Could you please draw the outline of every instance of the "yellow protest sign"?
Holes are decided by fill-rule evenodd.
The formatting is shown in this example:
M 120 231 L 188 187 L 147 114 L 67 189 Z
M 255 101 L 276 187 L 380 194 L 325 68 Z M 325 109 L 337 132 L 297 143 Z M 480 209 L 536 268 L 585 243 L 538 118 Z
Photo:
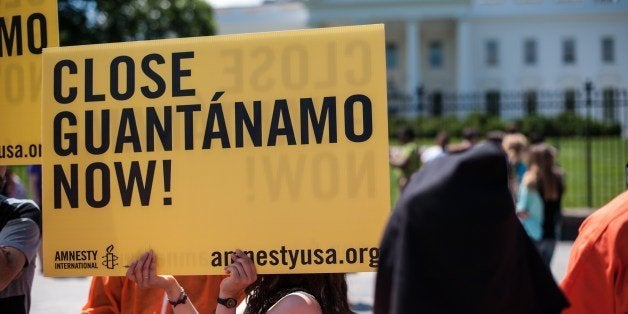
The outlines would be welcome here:
M 17 165 L 40 164 L 41 150 L 41 55 L 43 48 L 59 46 L 57 12 L 57 0 L 13 0 L 11 1 L 0 1 L 0 120 L 0 165 Z
M 127 264 L 151 247 L 159 258 L 159 273 L 183 274 L 223 274 L 231 252 L 238 247 L 251 255 L 260 273 L 374 271 L 377 265 L 379 239 L 390 209 L 389 190 L 384 34 L 382 24 L 340 28 L 166 40 L 46 49 L 43 56 L 44 121 L 43 125 L 44 221 L 44 271 L 48 276 L 100 275 L 124 275 Z

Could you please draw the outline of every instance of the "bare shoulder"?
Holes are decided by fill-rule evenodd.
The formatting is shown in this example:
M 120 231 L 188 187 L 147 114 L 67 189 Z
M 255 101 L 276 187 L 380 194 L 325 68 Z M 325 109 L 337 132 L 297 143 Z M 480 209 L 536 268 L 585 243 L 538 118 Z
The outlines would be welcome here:
M 268 310 L 267 314 L 286 314 L 290 313 L 311 314 L 322 314 L 321 308 L 318 302 L 310 295 L 306 293 L 300 292 L 295 292 L 285 296 L 276 303 Z

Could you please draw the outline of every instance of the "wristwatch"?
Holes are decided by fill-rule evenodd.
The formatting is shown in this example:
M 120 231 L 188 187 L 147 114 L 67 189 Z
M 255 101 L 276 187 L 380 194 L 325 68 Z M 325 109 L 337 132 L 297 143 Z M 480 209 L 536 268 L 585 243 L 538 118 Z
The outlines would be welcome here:
M 184 290 L 182 289 L 181 289 L 179 298 L 175 301 L 172 301 L 168 299 L 168 301 L 173 308 L 180 304 L 185 304 L 188 298 L 188 297 Z
M 237 300 L 233 298 L 219 298 L 221 297 L 217 298 L 217 302 L 222 305 L 228 308 L 235 308 L 237 305 Z

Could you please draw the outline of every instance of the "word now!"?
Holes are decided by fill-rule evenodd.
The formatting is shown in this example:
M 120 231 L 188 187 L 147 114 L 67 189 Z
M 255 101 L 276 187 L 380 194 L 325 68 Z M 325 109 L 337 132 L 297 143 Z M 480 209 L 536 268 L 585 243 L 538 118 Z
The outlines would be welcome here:
M 63 199 L 67 200 L 71 208 L 79 208 L 79 196 L 84 199 L 91 208 L 101 208 L 106 206 L 110 203 L 112 196 L 110 165 L 100 162 L 94 162 L 79 171 L 79 164 L 70 164 L 69 169 L 65 168 L 61 165 L 54 165 L 53 169 L 54 209 L 63 208 Z M 154 159 L 147 162 L 145 172 L 138 161 L 132 161 L 129 166 L 117 161 L 113 165 L 113 170 L 123 206 L 131 206 L 136 189 L 142 207 L 150 204 L 157 163 Z M 170 160 L 162 160 L 164 181 L 169 183 L 171 174 L 170 167 Z M 171 199 L 165 198 L 164 205 L 171 205 Z M 63 192 L 65 198 L 61 197 Z

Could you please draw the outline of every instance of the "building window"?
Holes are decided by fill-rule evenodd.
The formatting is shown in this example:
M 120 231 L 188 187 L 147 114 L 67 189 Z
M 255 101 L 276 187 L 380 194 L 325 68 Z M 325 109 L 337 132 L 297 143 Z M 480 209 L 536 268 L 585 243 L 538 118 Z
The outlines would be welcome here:
M 432 41 L 429 45 L 429 63 L 431 68 L 436 69 L 442 68 L 443 64 L 443 46 L 441 41 Z
M 571 113 L 575 113 L 576 96 L 576 92 L 575 89 L 567 89 L 564 93 L 564 106 L 565 112 Z
M 489 115 L 495 116 L 499 116 L 500 114 L 500 92 L 495 90 L 490 90 L 485 93 L 485 97 L 486 111 Z
M 527 91 L 523 94 L 523 98 L 525 113 L 528 115 L 534 115 L 537 113 L 538 95 L 536 91 L 532 90 L 528 91 Z
M 386 46 L 386 65 L 387 69 L 393 69 L 397 67 L 398 63 L 398 50 L 396 44 L 392 43 L 387 43 Z
M 602 94 L 603 112 L 603 116 L 605 120 L 610 121 L 614 120 L 615 118 L 615 108 L 616 106 L 615 89 L 611 88 L 607 88 L 605 89 L 604 89 Z
M 443 112 L 443 97 L 441 92 L 440 91 L 436 91 L 432 93 L 431 98 L 431 115 L 435 117 L 438 117 L 442 116 Z
M 497 66 L 498 64 L 498 44 L 497 40 L 492 39 L 486 41 L 485 45 L 486 65 L 489 66 Z
M 575 40 L 572 38 L 567 39 L 563 40 L 562 46 L 562 50 L 563 64 L 568 65 L 570 65 L 575 64 L 576 60 L 576 53 Z
M 524 42 L 524 64 L 527 65 L 536 65 L 537 61 L 537 43 L 535 39 L 526 39 Z
M 605 63 L 614 63 L 615 59 L 615 45 L 614 38 L 610 37 L 605 37 L 603 38 L 602 39 L 601 45 L 602 53 L 602 62 Z

